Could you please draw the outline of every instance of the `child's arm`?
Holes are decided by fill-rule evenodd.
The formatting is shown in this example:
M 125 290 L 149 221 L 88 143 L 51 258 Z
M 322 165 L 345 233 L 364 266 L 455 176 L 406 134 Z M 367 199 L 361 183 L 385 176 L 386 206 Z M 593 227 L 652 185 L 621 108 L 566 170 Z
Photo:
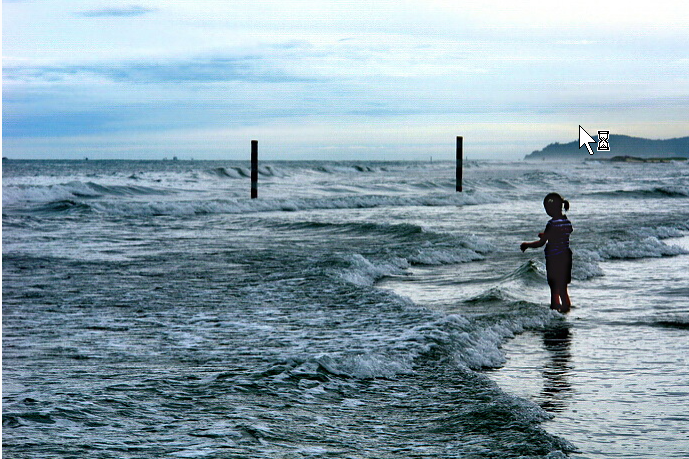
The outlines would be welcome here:
M 546 243 L 548 239 L 546 233 L 544 232 L 538 235 L 540 239 L 536 241 L 530 242 L 523 242 L 520 246 L 521 251 L 523 252 L 528 248 L 537 248 L 542 247 Z

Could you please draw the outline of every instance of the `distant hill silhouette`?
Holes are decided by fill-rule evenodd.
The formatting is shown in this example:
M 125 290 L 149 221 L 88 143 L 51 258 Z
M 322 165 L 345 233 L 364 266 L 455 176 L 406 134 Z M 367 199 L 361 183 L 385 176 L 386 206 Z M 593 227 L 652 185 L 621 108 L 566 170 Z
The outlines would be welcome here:
M 579 149 L 578 140 L 563 144 L 557 143 L 551 144 L 542 149 L 525 156 L 525 160 L 558 159 L 609 159 L 615 156 L 634 156 L 642 158 L 658 158 L 681 157 L 689 158 L 689 137 L 685 137 L 662 140 L 657 140 L 621 135 L 610 134 L 609 140 L 610 152 L 597 152 L 597 143 L 590 144 L 595 155 L 589 155 L 585 146 Z M 591 136 L 598 142 L 597 136 Z

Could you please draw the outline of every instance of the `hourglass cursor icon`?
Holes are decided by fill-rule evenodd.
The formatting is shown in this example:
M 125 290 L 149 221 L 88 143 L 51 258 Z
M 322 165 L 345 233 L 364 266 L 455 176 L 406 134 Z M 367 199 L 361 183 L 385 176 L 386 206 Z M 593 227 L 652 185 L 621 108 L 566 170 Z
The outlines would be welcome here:
M 587 145 L 586 146 L 590 155 L 594 154 L 590 144 L 591 143 L 595 142 L 595 140 L 585 131 L 581 125 L 579 125 L 579 150 L 583 145 Z

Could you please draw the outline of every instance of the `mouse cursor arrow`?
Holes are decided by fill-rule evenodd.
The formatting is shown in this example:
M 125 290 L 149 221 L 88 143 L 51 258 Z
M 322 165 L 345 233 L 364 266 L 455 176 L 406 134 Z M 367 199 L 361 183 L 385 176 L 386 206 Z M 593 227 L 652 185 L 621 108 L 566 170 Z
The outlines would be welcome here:
M 586 146 L 590 155 L 594 154 L 592 149 L 589 143 L 595 142 L 595 140 L 585 131 L 581 125 L 579 125 L 579 150 L 583 145 L 587 145 Z

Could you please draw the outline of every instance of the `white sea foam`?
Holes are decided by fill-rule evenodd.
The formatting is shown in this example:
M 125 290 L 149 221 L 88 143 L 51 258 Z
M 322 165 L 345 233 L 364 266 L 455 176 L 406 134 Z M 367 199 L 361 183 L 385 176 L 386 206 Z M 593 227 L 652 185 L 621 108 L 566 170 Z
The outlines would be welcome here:
M 130 196 L 149 196 L 170 194 L 172 191 L 136 185 L 106 185 L 93 182 L 73 181 L 67 183 L 48 185 L 24 185 L 3 187 L 3 206 L 18 206 L 25 204 L 47 203 L 71 200 L 91 200 L 104 197 L 117 197 L 124 198 Z
M 516 313 L 506 315 L 501 319 L 488 323 L 472 320 L 457 314 L 447 315 L 426 311 L 425 321 L 405 329 L 393 329 L 394 334 L 379 334 L 373 340 L 377 345 L 369 349 L 323 353 L 315 356 L 303 356 L 297 359 L 302 362 L 279 378 L 291 376 L 315 376 L 323 369 L 332 374 L 360 379 L 381 378 L 391 378 L 401 374 L 412 374 L 419 359 L 430 352 L 435 352 L 450 357 L 454 364 L 475 370 L 501 367 L 505 362 L 505 355 L 501 348 L 505 341 L 528 329 L 542 329 L 554 321 L 561 320 L 560 314 L 536 305 L 521 305 Z M 409 303 L 410 307 L 417 308 Z
M 126 216 L 167 215 L 180 216 L 202 214 L 231 214 L 257 212 L 314 210 L 319 209 L 355 209 L 397 206 L 450 206 L 473 205 L 496 201 L 491 195 L 477 193 L 473 195 L 460 195 L 400 196 L 366 195 L 356 195 L 316 198 L 274 199 L 261 199 L 251 200 L 247 199 L 168 201 L 122 201 L 94 202 L 90 203 L 93 209 L 101 213 Z
M 685 235 L 685 232 L 689 230 L 689 222 L 675 226 L 667 226 L 647 227 L 633 228 L 629 230 L 630 234 L 634 235 L 640 238 L 649 237 L 655 237 L 659 239 L 666 239 L 670 238 L 681 237 Z
M 205 172 L 212 177 L 224 179 L 243 179 L 250 178 L 251 174 L 251 169 L 247 167 L 237 166 L 228 166 L 224 167 L 216 167 Z M 269 166 L 259 166 L 257 172 L 260 177 L 286 177 L 288 174 L 277 167 L 268 165 Z
M 413 343 L 420 343 L 419 352 L 426 352 L 435 347 L 440 348 L 452 355 L 456 363 L 472 369 L 495 368 L 502 366 L 506 359 L 501 347 L 504 342 L 527 329 L 540 329 L 556 320 L 561 320 L 557 313 L 537 305 L 516 302 L 512 303 L 514 311 L 489 323 L 471 320 L 464 316 L 455 314 L 439 317 L 435 320 L 412 329 L 402 337 Z
M 3 187 L 3 206 L 14 206 L 23 203 L 45 203 L 73 199 L 77 197 L 97 197 L 103 195 L 79 180 L 67 183 L 47 186 L 13 186 Z
M 336 274 L 340 279 L 352 284 L 362 286 L 371 286 L 377 281 L 388 276 L 398 276 L 406 274 L 406 269 L 415 264 L 426 265 L 441 265 L 465 263 L 484 259 L 486 253 L 493 250 L 493 246 L 489 243 L 476 236 L 469 236 L 458 241 L 458 247 L 437 247 L 429 242 L 424 243 L 422 247 L 414 248 L 408 253 L 393 257 L 388 257 L 383 260 L 372 261 L 360 254 L 350 254 L 343 257 L 348 266 Z M 466 244 L 473 248 L 462 247 Z
M 218 167 L 207 172 L 213 177 L 224 179 L 238 179 L 248 177 L 245 172 L 238 168 L 234 168 Z
M 463 263 L 484 259 L 486 254 L 493 252 L 495 248 L 493 244 L 481 237 L 473 235 L 463 235 L 452 240 L 449 247 L 447 242 L 440 244 L 430 241 L 423 242 L 420 246 L 415 248 L 405 257 L 411 264 L 436 265 Z
M 620 189 L 612 191 L 599 191 L 585 194 L 593 196 L 610 197 L 635 198 L 653 198 L 657 199 L 674 198 L 684 198 L 689 197 L 689 187 L 681 185 L 665 185 L 642 188 L 634 188 Z
M 344 257 L 346 262 L 351 266 L 336 274 L 344 281 L 359 286 L 372 286 L 378 280 L 384 277 L 394 275 L 404 275 L 404 269 L 409 266 L 407 261 L 403 259 L 396 259 L 384 262 L 373 263 L 365 257 L 359 254 L 352 254 Z
M 674 256 L 689 253 L 685 248 L 662 242 L 658 237 L 675 237 L 683 235 L 683 232 L 673 228 L 660 227 L 655 229 L 639 229 L 638 232 L 651 233 L 657 236 L 649 236 L 639 240 L 615 241 L 607 243 L 595 250 L 591 250 L 583 248 L 577 248 L 574 252 L 574 260 L 572 268 L 572 278 L 580 280 L 584 280 L 604 275 L 604 271 L 600 266 L 601 261 L 613 259 L 626 259 L 657 258 L 667 256 Z
M 390 378 L 400 374 L 408 374 L 413 373 L 413 355 L 409 354 L 385 355 L 380 353 L 369 352 L 349 354 L 345 353 L 335 354 L 327 354 L 319 356 L 314 360 L 332 373 L 338 375 L 344 375 L 360 379 L 381 378 L 379 377 Z
M 598 252 L 593 251 L 581 248 L 575 251 L 573 258 L 572 277 L 579 280 L 584 280 L 604 275 L 603 271 L 599 264 L 602 259 Z
M 638 241 L 622 241 L 610 242 L 603 247 L 598 249 L 598 253 L 604 258 L 615 259 L 625 259 L 650 258 L 668 256 L 672 256 L 689 253 L 686 249 L 678 246 L 665 244 L 656 237 L 648 237 Z
M 451 249 L 427 247 L 417 249 L 411 254 L 406 257 L 409 262 L 413 264 L 434 265 L 438 265 L 462 263 L 484 259 L 484 256 L 469 248 L 459 247 Z

